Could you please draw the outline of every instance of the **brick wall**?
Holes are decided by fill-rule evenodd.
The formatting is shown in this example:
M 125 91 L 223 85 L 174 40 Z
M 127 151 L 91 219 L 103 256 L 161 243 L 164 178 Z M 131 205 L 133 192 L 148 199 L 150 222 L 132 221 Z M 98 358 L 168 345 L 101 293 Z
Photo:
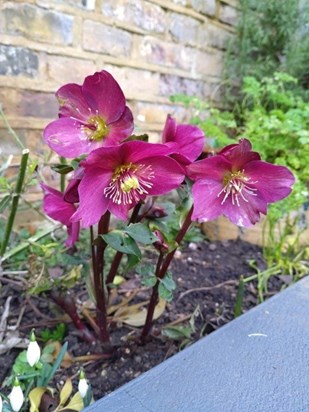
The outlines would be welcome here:
M 179 93 L 202 96 L 207 100 L 219 84 L 225 40 L 233 35 L 237 15 L 236 0 L 64 0 L 46 0 L 10 1 L 2 0 L 0 15 L 0 102 L 12 126 L 29 148 L 42 153 L 46 151 L 41 138 L 42 127 L 57 116 L 57 104 L 53 93 L 65 82 L 82 83 L 84 77 L 104 68 L 110 71 L 118 81 L 123 89 L 136 119 L 138 131 L 149 132 L 155 137 L 162 129 L 167 113 L 172 113 L 181 121 L 185 115 L 184 108 L 170 104 L 169 98 L 170 94 Z M 3 155 L 20 152 L 0 122 L 0 147 Z

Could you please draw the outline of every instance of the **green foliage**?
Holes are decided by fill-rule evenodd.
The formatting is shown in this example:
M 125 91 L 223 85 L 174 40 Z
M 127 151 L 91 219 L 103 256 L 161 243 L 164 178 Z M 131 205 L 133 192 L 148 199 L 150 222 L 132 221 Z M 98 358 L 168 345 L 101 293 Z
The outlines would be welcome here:
M 284 71 L 299 79 L 299 86 L 295 83 L 292 88 L 301 92 L 308 89 L 309 79 L 308 75 L 309 41 L 308 23 L 309 19 L 309 3 L 303 0 L 291 0 L 287 1 L 277 0 L 240 0 L 240 18 L 238 23 L 236 35 L 229 45 L 225 58 L 225 73 L 226 95 L 227 101 L 233 104 L 241 100 L 241 94 L 244 78 L 248 76 L 253 76 L 260 80 L 264 77 L 270 76 L 276 71 Z
M 57 341 L 62 342 L 64 339 L 67 333 L 67 326 L 63 323 L 58 323 L 55 328 L 51 329 L 47 328 L 42 330 L 40 334 L 40 337 L 43 342 L 46 342 L 51 340 L 53 341 Z
M 216 148 L 219 142 L 235 143 L 235 137 L 240 138 L 245 137 L 250 140 L 255 150 L 260 153 L 263 160 L 280 165 L 286 166 L 292 171 L 296 178 L 296 182 L 292 194 L 282 201 L 270 206 L 269 218 L 275 221 L 292 210 L 297 210 L 306 200 L 308 196 L 309 168 L 309 104 L 289 86 L 298 83 L 296 79 L 285 73 L 278 72 L 272 77 L 267 77 L 260 80 L 254 77 L 245 77 L 242 91 L 243 95 L 243 101 L 241 107 L 241 117 L 236 119 L 231 112 L 221 112 L 217 111 L 215 117 L 209 116 L 207 122 L 214 126 L 209 128 L 213 134 L 206 136 L 213 140 Z M 198 108 L 204 105 L 196 103 L 199 99 L 195 98 L 191 100 Z M 203 127 L 203 120 L 196 125 Z M 185 102 L 189 102 L 191 98 L 186 96 Z
M 160 282 L 158 292 L 159 290 L 159 296 L 168 302 L 172 301 L 173 297 L 173 292 L 176 288 L 176 284 L 173 279 L 172 277 L 172 273 L 168 271 L 164 277 L 165 278 L 159 279 Z

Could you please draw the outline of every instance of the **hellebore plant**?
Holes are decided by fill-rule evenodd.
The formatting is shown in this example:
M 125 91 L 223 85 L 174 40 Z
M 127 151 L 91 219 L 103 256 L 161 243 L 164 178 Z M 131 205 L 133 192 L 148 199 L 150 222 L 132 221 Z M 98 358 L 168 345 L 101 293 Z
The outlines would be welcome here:
M 61 87 L 56 94 L 60 105 L 59 118 L 48 125 L 44 132 L 44 140 L 58 155 L 75 159 L 69 164 L 54 165 L 53 169 L 62 174 L 71 172 L 72 177 L 63 193 L 42 183 L 44 194 L 44 210 L 47 215 L 65 225 L 68 231 L 67 247 L 73 246 L 78 239 L 79 229 L 90 229 L 93 274 L 92 281 L 96 303 L 95 331 L 102 342 L 109 346 L 110 340 L 107 313 L 109 292 L 119 268 L 123 255 L 127 256 L 127 266 L 132 269 L 143 258 L 138 244 L 152 245 L 158 256 L 156 267 L 148 276 L 147 285 L 153 287 L 141 339 L 145 340 L 150 333 L 155 307 L 160 296 L 170 301 L 175 284 L 169 271 L 169 267 L 178 246 L 194 220 L 200 222 L 215 219 L 222 214 L 237 225 L 249 227 L 259 221 L 261 213 L 267 214 L 267 204 L 279 201 L 289 195 L 295 178 L 286 167 L 273 165 L 262 161 L 258 153 L 254 152 L 249 141 L 245 139 L 223 148 L 218 154 L 200 160 L 205 140 L 203 132 L 197 126 L 178 124 L 169 114 L 162 135 L 162 142 L 154 144 L 143 141 L 146 137 L 131 135 L 133 128 L 133 117 L 125 102 L 125 98 L 118 84 L 108 72 L 102 71 L 86 78 L 82 86 L 71 84 Z M 177 189 L 186 213 L 182 218 L 179 231 L 172 242 L 160 221 L 166 214 L 164 208 L 155 204 L 156 198 Z M 107 246 L 115 250 L 114 258 L 109 268 L 105 268 L 105 253 Z M 110 229 L 110 216 L 127 223 L 123 229 Z M 80 331 L 85 329 L 74 310 L 70 315 Z M 93 342 L 92 335 L 88 335 L 88 341 Z

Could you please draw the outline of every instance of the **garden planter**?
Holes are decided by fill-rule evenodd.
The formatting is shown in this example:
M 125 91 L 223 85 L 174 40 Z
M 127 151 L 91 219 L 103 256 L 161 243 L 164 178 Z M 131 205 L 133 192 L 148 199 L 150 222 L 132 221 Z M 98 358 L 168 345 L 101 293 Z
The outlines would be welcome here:
M 308 388 L 309 384 L 309 353 L 307 349 L 309 337 L 309 276 L 203 339 L 102 399 L 85 409 L 85 412 L 107 411 L 112 412 L 143 412 L 147 411 L 158 412 L 206 412 L 267 412 L 282 411 L 297 412 L 309 410 Z

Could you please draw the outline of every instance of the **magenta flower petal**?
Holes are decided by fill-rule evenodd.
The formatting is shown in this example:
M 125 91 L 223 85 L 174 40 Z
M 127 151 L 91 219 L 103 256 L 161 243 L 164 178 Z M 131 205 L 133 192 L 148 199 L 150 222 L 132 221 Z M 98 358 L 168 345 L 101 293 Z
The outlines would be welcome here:
M 166 145 L 162 144 L 157 144 L 149 143 L 141 141 L 129 141 L 131 142 L 126 142 L 121 145 L 120 151 L 123 161 L 128 161 L 129 158 L 131 162 L 138 162 L 145 158 L 149 157 L 160 156 L 160 155 L 167 156 L 175 152 L 175 145 L 173 144 Z
M 115 122 L 109 124 L 109 133 L 106 138 L 106 145 L 110 144 L 111 145 L 118 143 L 125 139 L 132 134 L 134 127 L 133 120 L 133 116 L 131 111 L 127 106 L 121 117 Z
M 73 117 L 73 118 L 85 121 L 88 119 L 91 114 L 96 114 L 91 109 L 88 104 L 82 92 L 82 87 L 79 85 L 71 83 L 63 86 L 56 92 L 56 96 L 59 103 L 59 113 L 60 117 Z
M 211 182 L 215 180 L 222 182 L 225 174 L 231 170 L 231 163 L 227 159 L 222 156 L 213 156 L 195 162 L 186 167 L 187 173 L 189 178 L 193 180 L 203 179 L 203 181 L 207 181 L 208 178 Z
M 178 187 L 182 182 L 185 176 L 183 169 L 176 161 L 168 157 L 172 149 L 164 145 L 147 143 L 139 141 L 130 141 L 117 146 L 103 147 L 91 152 L 87 158 L 81 164 L 84 169 L 84 175 L 78 187 L 80 203 L 78 210 L 72 218 L 73 222 L 80 220 L 83 228 L 97 223 L 107 210 L 120 219 L 126 219 L 130 209 L 150 195 L 164 194 Z
M 251 151 L 252 146 L 250 141 L 247 139 L 240 139 L 240 143 L 236 144 L 229 145 L 222 149 L 218 154 L 225 157 L 233 164 L 233 168 L 237 170 L 243 168 L 246 163 L 256 160 L 260 160 L 260 155 L 256 152 Z
M 82 91 L 90 107 L 91 107 L 95 113 L 96 111 L 102 115 L 105 121 L 112 123 L 118 120 L 122 115 L 125 109 L 125 97 L 120 87 L 111 74 L 104 70 L 103 70 L 85 78 L 82 88 Z
M 112 76 L 107 71 L 102 71 L 86 78 L 82 86 L 75 84 L 68 84 L 60 88 L 56 94 L 60 105 L 59 114 L 60 118 L 47 126 L 44 131 L 44 139 L 49 146 L 60 155 L 68 158 L 77 157 L 89 153 L 97 148 L 105 146 L 116 145 L 131 135 L 134 126 L 133 121 L 133 116 L 130 110 L 126 105 L 125 97 L 118 84 Z
M 80 203 L 76 213 L 72 216 L 71 221 L 74 222 L 80 221 L 82 227 L 85 228 L 98 223 L 102 215 L 107 211 L 110 200 L 104 195 L 104 190 L 112 178 L 112 172 L 105 173 L 100 169 L 93 167 L 94 168 L 85 169 L 85 174 L 79 186 L 79 195 Z
M 288 168 L 283 166 L 275 165 L 262 161 L 254 161 L 247 164 L 245 168 L 245 172 L 250 176 L 251 180 L 256 182 L 254 185 L 259 191 L 263 196 L 268 203 L 272 203 L 280 200 L 288 196 L 292 190 L 291 187 L 295 182 L 295 178 Z
M 141 162 L 145 168 L 149 168 L 154 175 L 153 185 L 148 191 L 149 195 L 161 195 L 166 193 L 180 186 L 184 179 L 184 175 L 183 168 L 173 159 L 168 157 L 160 156 L 156 156 L 158 157 L 144 159 Z
M 175 142 L 177 144 L 177 148 L 176 155 L 179 155 L 177 159 L 179 162 L 187 164 L 197 159 L 200 154 L 202 153 L 205 141 L 205 137 L 203 131 L 197 127 L 192 125 L 181 124 L 177 125 L 175 120 L 168 114 L 165 126 L 163 132 L 162 139 L 163 143 Z
M 71 219 L 72 215 L 76 212 L 76 207 L 72 204 L 66 202 L 63 198 L 63 193 L 57 190 L 50 187 L 43 183 L 41 183 L 41 186 L 44 191 L 43 208 L 45 213 L 54 220 L 58 221 L 67 227 L 68 232 L 69 236 L 66 242 L 66 246 L 72 246 L 78 240 L 79 232 L 79 223 L 72 224 Z
M 78 157 L 80 155 L 89 151 L 90 143 L 87 139 L 87 135 L 83 129 L 82 124 L 75 120 L 65 117 L 63 117 L 50 123 L 44 130 L 43 135 L 45 142 L 57 153 L 62 156 L 70 158 Z
M 225 202 L 223 205 L 223 215 L 227 217 L 232 223 L 241 227 L 249 227 L 257 223 L 260 219 L 260 213 L 266 215 L 267 211 L 267 202 L 263 198 L 259 192 L 256 196 L 252 196 L 248 202 L 246 202 L 242 199 L 239 199 L 240 206 L 236 208 L 231 202 Z
M 294 182 L 294 177 L 288 169 L 282 166 L 273 165 L 259 160 L 259 154 L 251 151 L 251 143 L 247 140 L 241 140 L 238 145 L 231 145 L 223 149 L 219 155 L 196 162 L 187 167 L 188 176 L 195 181 L 192 192 L 194 200 L 193 220 L 202 221 L 211 220 L 221 215 L 225 216 L 238 226 L 249 226 L 259 221 L 261 213 L 266 214 L 268 204 L 282 199 L 288 195 Z
M 80 227 L 80 223 L 78 222 L 74 222 L 70 224 L 72 225 L 67 226 L 68 236 L 67 241 L 66 239 L 65 245 L 68 247 L 72 247 L 78 239 L 79 237 Z
M 82 167 L 80 167 L 74 171 L 74 175 L 72 179 L 70 180 L 64 193 L 63 197 L 66 202 L 73 203 L 79 203 L 79 199 L 78 188 L 81 180 L 84 175 L 84 171 Z
M 194 201 L 194 205 L 192 217 L 192 221 L 196 220 L 200 222 L 210 221 L 215 219 L 222 214 L 221 200 L 219 199 L 217 195 L 222 189 L 222 183 L 214 181 L 210 184 L 201 180 L 199 180 L 193 184 L 192 191 Z

